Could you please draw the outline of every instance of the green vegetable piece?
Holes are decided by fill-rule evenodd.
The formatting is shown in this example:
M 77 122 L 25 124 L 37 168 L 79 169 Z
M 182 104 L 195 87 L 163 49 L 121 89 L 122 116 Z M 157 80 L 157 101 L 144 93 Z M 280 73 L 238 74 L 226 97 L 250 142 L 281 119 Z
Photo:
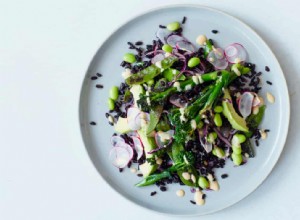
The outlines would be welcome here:
M 171 173 L 168 171 L 164 171 L 164 172 L 157 174 L 155 174 L 148 176 L 143 180 L 135 185 L 136 186 L 140 187 L 144 186 L 148 186 L 153 184 L 158 181 L 165 178 L 171 177 Z
M 241 134 L 237 134 L 233 135 L 236 136 L 240 144 L 245 142 L 246 140 L 246 139 L 245 135 Z
M 197 123 L 197 128 L 200 129 L 204 126 L 204 122 L 203 121 L 199 121 L 198 125 Z
M 192 68 L 200 64 L 200 59 L 197 57 L 193 57 L 189 59 L 188 63 L 188 67 Z
M 126 53 L 123 58 L 124 61 L 132 64 L 133 63 L 136 61 L 135 55 L 131 53 Z
M 217 136 L 216 132 L 213 132 L 209 133 L 209 134 L 207 138 L 207 141 L 210 143 L 214 143 L 214 142 L 217 137 Z
M 167 29 L 171 31 L 175 31 L 179 29 L 180 27 L 180 23 L 178 22 L 173 22 L 167 25 Z
M 154 65 L 152 65 L 135 74 L 133 74 L 125 80 L 128 85 L 137 85 L 142 84 L 148 81 L 153 79 L 155 77 L 161 73 L 161 69 Z
M 242 149 L 241 146 L 237 145 L 238 146 L 232 146 L 232 149 L 235 154 L 241 154 L 242 153 Z
M 204 57 L 206 58 L 210 51 L 212 51 L 212 45 L 213 47 L 212 41 L 208 39 L 207 41 L 206 39 L 206 44 L 204 50 Z
M 127 133 L 131 131 L 132 131 L 129 127 L 127 118 L 125 118 L 119 117 L 117 122 L 114 126 L 115 131 L 122 134 Z
M 223 107 L 221 106 L 216 106 L 214 109 L 215 112 L 218 113 L 222 113 L 223 109 Z
M 205 189 L 209 188 L 209 183 L 207 179 L 205 178 L 207 177 L 200 176 L 198 180 L 198 183 L 199 187 L 203 188 L 201 189 Z
M 167 87 L 168 86 L 167 84 L 167 80 L 164 78 L 159 79 L 155 84 L 154 89 L 155 92 L 160 92 L 164 91 Z
M 222 119 L 219 113 L 218 113 L 216 114 L 215 114 L 214 118 L 214 122 L 217 127 L 221 127 L 222 125 Z
M 111 86 L 110 93 L 110 98 L 114 100 L 117 100 L 119 95 L 119 90 L 117 86 L 113 86 L 112 88 Z
M 223 149 L 219 147 L 215 146 L 212 152 L 213 154 L 214 155 L 219 158 L 223 158 L 225 155 L 225 153 Z
M 179 59 L 178 58 L 174 56 L 170 56 L 166 58 L 161 61 L 161 65 L 163 69 L 166 69 L 171 67 L 174 63 L 175 62 Z
M 108 100 L 108 106 L 109 110 L 114 110 L 115 106 L 114 100 L 110 98 Z
M 213 72 L 202 74 L 201 77 L 204 82 L 207 82 L 216 80 L 218 78 L 218 74 L 222 72 L 219 71 L 213 71 Z
M 181 72 L 175 69 L 169 68 L 165 70 L 164 70 L 162 74 L 164 78 L 166 78 L 170 83 L 173 79 L 177 78 L 177 77 L 180 73 Z M 183 74 L 177 79 L 175 80 L 180 81 L 187 79 L 186 78 Z
M 147 80 L 147 84 L 150 86 L 152 86 L 154 84 L 154 80 L 152 79 L 148 81 Z
M 173 49 L 172 46 L 168 45 L 170 44 L 165 44 L 164 46 L 163 44 L 162 50 L 166 51 L 164 52 L 172 53 Z
M 255 151 L 249 139 L 248 139 L 243 143 L 242 147 L 244 152 L 249 154 L 249 157 L 253 158 L 254 156 L 255 158 Z
M 241 164 L 243 160 L 243 159 L 241 154 L 238 154 L 232 153 L 231 156 L 232 159 L 234 164 L 237 166 L 241 165 Z
M 259 110 L 257 114 L 256 115 L 252 114 L 248 117 L 246 121 L 247 121 L 247 123 L 251 129 L 256 129 L 260 124 L 263 118 L 266 107 L 264 104 L 263 106 L 259 107 Z
M 153 131 L 157 125 L 157 124 L 159 121 L 162 111 L 163 108 L 159 106 L 159 107 L 156 108 L 155 111 L 151 111 L 150 114 L 150 120 L 147 126 L 146 133 L 147 135 Z

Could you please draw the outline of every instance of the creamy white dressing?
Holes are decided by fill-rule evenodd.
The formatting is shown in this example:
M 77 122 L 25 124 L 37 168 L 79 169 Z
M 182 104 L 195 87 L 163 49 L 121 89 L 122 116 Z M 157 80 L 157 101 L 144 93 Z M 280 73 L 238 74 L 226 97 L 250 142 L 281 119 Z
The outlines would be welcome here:
M 185 117 L 184 112 L 185 112 L 185 108 L 181 108 L 179 109 L 181 116 L 180 114 L 180 118 L 181 122 L 183 122 L 187 120 Z
M 171 56 L 172 54 L 168 52 L 166 52 L 165 55 L 166 58 Z
M 137 169 L 135 168 L 130 168 L 131 173 L 137 173 Z
M 185 195 L 185 191 L 181 189 L 176 191 L 176 195 L 179 197 L 184 197 Z
M 205 204 L 205 200 L 203 199 L 203 195 L 202 190 L 201 192 L 198 188 L 194 194 L 194 199 L 197 205 L 203 205 Z
M 200 84 L 202 84 L 204 82 L 201 75 L 198 75 L 198 79 Z
M 195 120 L 193 120 L 195 119 L 191 120 L 191 127 L 194 131 L 197 127 L 197 125 Z
M 180 85 L 180 83 L 178 82 L 174 82 L 173 87 L 175 87 L 176 88 L 178 92 L 182 91 Z
M 177 72 L 177 70 L 175 69 L 174 70 L 173 68 L 172 73 L 174 76 Z
M 146 96 L 147 96 L 146 100 L 148 105 L 151 105 L 151 103 L 149 95 L 149 91 L 146 91 Z
M 212 175 L 213 174 L 208 174 L 207 177 L 209 181 L 210 185 L 210 189 L 215 191 L 219 191 L 219 185 L 217 181 L 215 180 L 214 179 Z
M 160 131 L 158 133 L 157 131 L 157 135 L 161 138 L 159 139 L 163 142 L 165 142 L 171 139 L 171 135 L 169 133 L 161 131 Z
M 126 68 L 124 72 L 122 72 L 122 76 L 125 80 L 126 79 L 131 76 L 131 70 L 127 68 Z
M 234 73 L 238 76 L 242 75 L 241 74 L 241 73 L 236 66 L 233 66 L 232 69 Z
M 240 63 L 241 61 L 241 60 L 238 56 L 236 59 L 235 57 L 234 63 Z
M 182 175 L 182 177 L 186 180 L 190 180 L 191 179 L 191 175 L 187 172 L 183 172 Z
M 108 120 L 110 123 L 114 123 L 114 118 L 110 115 L 108 118 Z
M 157 68 L 162 68 L 162 66 L 161 61 L 157 61 L 155 64 L 155 66 L 159 67 Z
M 258 114 L 259 110 L 259 106 L 255 106 L 254 108 L 253 106 L 252 112 L 254 115 Z
M 196 43 L 202 46 L 206 44 L 207 38 L 205 35 L 199 35 L 196 39 Z
M 193 87 L 190 85 L 186 85 L 185 88 L 186 91 L 191 89 Z
M 161 165 L 163 161 L 161 158 L 156 158 L 156 164 Z
M 267 92 L 267 96 L 266 94 L 268 102 L 272 104 L 275 103 L 275 98 L 271 93 Z
M 261 139 L 263 140 L 267 138 L 267 132 L 264 131 L 266 130 L 259 130 L 261 135 Z
M 193 82 L 197 85 L 199 84 L 199 80 L 198 76 L 195 75 L 193 76 L 192 77 Z
M 192 173 L 191 178 L 192 182 L 195 183 L 196 182 L 196 178 Z

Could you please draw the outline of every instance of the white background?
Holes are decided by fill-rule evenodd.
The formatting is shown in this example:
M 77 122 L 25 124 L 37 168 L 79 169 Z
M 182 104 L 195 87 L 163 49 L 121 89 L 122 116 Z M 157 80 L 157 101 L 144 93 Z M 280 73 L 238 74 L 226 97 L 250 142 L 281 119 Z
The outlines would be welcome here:
M 290 130 L 285 148 L 274 170 L 263 184 L 252 194 L 237 204 L 218 213 L 202 217 L 203 220 L 220 219 L 224 220 L 231 219 L 300 219 L 300 175 L 299 171 L 300 165 L 299 124 L 299 90 L 300 75 L 299 71 L 300 17 L 298 1 L 287 0 L 283 1 L 261 0 L 242 1 L 238 0 L 214 1 L 209 0 L 197 1 L 178 1 L 98 0 L 29 0 L 25 1 L 1 0 L 0 5 L 0 219 L 7 220 L 71 219 L 76 220 L 117 219 L 171 219 L 175 217 L 165 216 L 145 210 L 129 202 L 120 196 L 105 183 L 96 171 L 89 159 L 81 139 L 78 121 L 78 100 L 82 80 L 90 60 L 103 41 L 122 23 L 133 15 L 157 6 L 174 3 L 195 3 L 211 6 L 233 15 L 247 23 L 263 37 L 275 53 L 282 67 L 288 83 L 291 100 L 291 117 Z

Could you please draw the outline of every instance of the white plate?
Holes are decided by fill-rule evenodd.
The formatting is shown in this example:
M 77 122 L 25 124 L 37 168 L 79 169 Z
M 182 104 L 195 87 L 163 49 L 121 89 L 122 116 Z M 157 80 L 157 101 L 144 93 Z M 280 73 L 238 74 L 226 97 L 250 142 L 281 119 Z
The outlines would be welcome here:
M 245 24 L 235 18 L 224 13 L 210 8 L 195 6 L 174 6 L 153 10 L 134 18 L 123 25 L 106 40 L 95 55 L 89 67 L 84 80 L 80 100 L 80 122 L 82 134 L 87 151 L 96 168 L 109 185 L 129 200 L 141 206 L 156 211 L 176 215 L 202 215 L 214 212 L 229 206 L 243 199 L 260 185 L 271 171 L 277 161 L 284 146 L 288 130 L 290 107 L 287 87 L 285 79 L 279 64 L 271 50 L 259 36 Z M 114 129 L 106 122 L 105 113 L 107 109 L 107 101 L 109 88 L 114 85 L 119 85 L 122 81 L 120 64 L 123 54 L 129 51 L 127 41 L 135 42 L 141 40 L 146 43 L 152 42 L 159 24 L 167 24 L 173 21 L 181 21 L 184 15 L 188 18 L 184 27 L 184 36 L 193 41 L 200 34 L 205 34 L 222 47 L 234 42 L 238 42 L 244 45 L 249 55 L 249 61 L 255 63 L 258 71 L 263 71 L 263 88 L 261 94 L 265 97 L 266 92 L 272 93 L 276 100 L 275 104 L 268 104 L 264 119 L 261 127 L 271 130 L 266 140 L 262 141 L 257 149 L 257 156 L 249 160 L 246 165 L 234 168 L 229 159 L 225 168 L 216 170 L 216 174 L 221 188 L 219 192 L 208 192 L 205 206 L 192 205 L 189 200 L 194 198 L 187 187 L 172 185 L 168 185 L 168 191 L 163 193 L 155 186 L 137 188 L 133 186 L 141 179 L 132 173 L 128 169 L 121 173 L 109 162 L 108 157 L 111 148 L 110 139 Z M 177 198 L 175 191 L 183 187 L 187 193 L 184 198 Z M 89 79 L 98 72 L 104 76 L 95 81 Z M 94 88 L 97 83 L 104 84 L 104 89 Z M 230 176 L 225 179 L 219 178 L 222 173 L 226 173 Z M 270 66 L 271 72 L 264 72 L 265 66 Z M 157 195 L 150 197 L 151 191 L 158 191 Z M 94 126 L 89 125 L 89 121 L 94 121 L 98 124 Z M 213 29 L 219 30 L 219 34 L 211 34 Z M 272 86 L 265 84 L 266 80 L 273 82 Z

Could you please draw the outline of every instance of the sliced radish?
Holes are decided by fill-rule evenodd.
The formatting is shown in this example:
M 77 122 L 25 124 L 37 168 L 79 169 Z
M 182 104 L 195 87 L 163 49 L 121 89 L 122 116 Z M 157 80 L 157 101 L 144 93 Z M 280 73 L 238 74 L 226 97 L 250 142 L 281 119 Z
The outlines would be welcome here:
M 115 145 L 121 142 L 124 142 L 125 144 L 125 141 L 122 137 L 114 135 L 114 136 L 111 137 L 111 143 L 113 146 L 117 146 Z
M 207 153 L 210 153 L 212 150 L 212 143 L 207 142 L 204 144 L 204 148 Z
M 127 115 L 128 125 L 131 130 L 139 130 L 141 127 L 141 122 L 136 119 L 140 118 L 137 116 L 142 112 L 137 108 L 133 107 L 129 107 L 127 111 Z
M 160 131 L 155 134 L 155 140 L 158 147 L 161 148 L 168 145 L 172 140 L 172 136 L 174 135 L 174 131 L 170 130 L 172 131 L 168 131 L 166 132 Z
M 253 102 L 254 96 L 251 92 L 244 92 L 241 96 L 239 100 L 239 104 L 238 107 L 240 112 L 244 119 L 245 118 L 246 118 L 251 114 Z
M 192 45 L 193 44 L 187 41 L 180 41 L 176 43 L 176 48 L 186 51 L 191 52 L 195 52 L 195 47 Z
M 168 37 L 171 33 L 168 29 L 165 29 L 159 28 L 157 32 L 156 33 L 157 38 L 159 38 L 163 43 L 166 42 Z
M 247 53 L 245 49 L 241 44 L 237 43 L 234 43 L 225 48 L 225 55 L 228 62 L 233 63 L 237 63 L 242 62 L 246 60 Z
M 261 98 L 255 93 L 254 92 L 252 93 L 254 96 L 254 98 L 252 106 L 255 107 L 260 106 L 262 102 Z
M 171 35 L 167 38 L 167 42 L 170 46 L 175 47 L 176 47 L 176 44 L 181 41 L 187 41 L 184 37 L 177 35 Z
M 134 155 L 132 147 L 128 144 L 124 142 L 120 142 L 114 147 L 121 147 L 127 150 L 130 156 L 130 159 L 134 158 L 133 157 L 133 153 Z
M 156 55 L 151 59 L 151 63 L 154 64 L 159 61 L 163 60 L 165 57 L 163 54 L 160 53 Z
M 137 154 L 137 160 L 138 160 L 142 157 L 143 153 L 143 146 L 140 139 L 136 137 L 132 136 L 131 138 L 132 138 L 134 144 L 134 148 Z
M 226 69 L 228 65 L 228 61 L 226 59 L 224 55 L 224 51 L 220 48 L 215 48 L 208 54 L 207 59 L 216 69 Z
M 109 159 L 112 163 L 115 166 L 119 168 L 123 168 L 127 166 L 127 165 L 130 161 L 131 160 L 130 153 L 126 148 L 122 147 L 113 147 L 110 152 L 109 155 Z

